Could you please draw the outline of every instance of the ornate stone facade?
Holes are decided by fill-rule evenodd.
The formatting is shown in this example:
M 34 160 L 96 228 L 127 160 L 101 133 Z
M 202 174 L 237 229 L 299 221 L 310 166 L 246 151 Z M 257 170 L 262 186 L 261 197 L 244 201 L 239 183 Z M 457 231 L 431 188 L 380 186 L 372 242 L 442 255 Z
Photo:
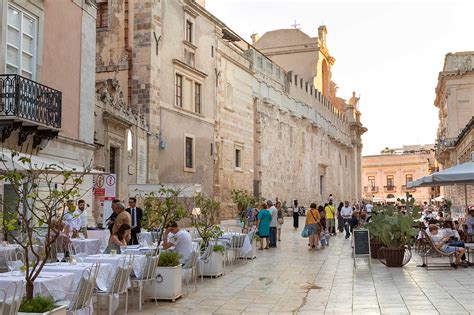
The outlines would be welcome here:
M 470 160 L 472 152 L 474 152 L 474 141 L 472 134 L 474 115 L 474 70 L 473 66 L 474 52 L 458 52 L 446 54 L 443 70 L 439 74 L 434 105 L 439 109 L 439 126 L 437 132 L 436 158 L 442 166 L 442 170 Z M 464 186 L 446 186 L 442 188 L 442 194 L 447 198 L 451 200 L 455 206 L 460 207 L 466 205 Z M 474 189 L 472 185 L 467 187 L 468 197 L 468 204 L 474 204 Z
M 362 161 L 363 176 L 362 181 L 364 198 L 377 201 L 393 201 L 398 198 L 405 198 L 407 192 L 413 196 L 418 204 L 425 202 L 430 203 L 433 198 L 439 196 L 439 187 L 431 187 L 407 188 L 407 183 L 430 174 L 438 169 L 436 161 L 434 157 L 434 145 L 427 145 L 423 146 L 415 145 L 395 149 L 385 148 L 380 155 L 363 156 Z

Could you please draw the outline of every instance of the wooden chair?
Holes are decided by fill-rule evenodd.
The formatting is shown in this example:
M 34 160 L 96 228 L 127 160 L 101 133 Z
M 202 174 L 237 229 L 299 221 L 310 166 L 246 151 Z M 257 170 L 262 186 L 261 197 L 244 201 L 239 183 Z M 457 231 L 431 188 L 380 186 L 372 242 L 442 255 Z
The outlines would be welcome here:
M 426 267 L 428 271 L 431 267 L 431 269 L 435 269 L 452 268 L 451 264 L 455 261 L 453 259 L 456 252 L 448 253 L 443 252 L 437 248 L 426 231 L 422 230 L 423 237 L 427 242 L 427 246 L 425 250 L 418 253 L 422 258 L 422 267 Z M 429 263 L 429 257 L 432 257 L 433 255 L 437 255 L 441 257 L 449 257 L 449 265 L 442 263 Z

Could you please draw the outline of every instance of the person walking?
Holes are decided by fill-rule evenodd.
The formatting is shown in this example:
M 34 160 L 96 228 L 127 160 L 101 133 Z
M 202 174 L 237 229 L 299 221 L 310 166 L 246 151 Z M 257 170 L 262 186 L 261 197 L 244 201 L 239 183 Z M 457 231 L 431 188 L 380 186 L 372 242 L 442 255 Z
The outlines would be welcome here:
M 324 210 L 326 214 L 326 220 L 328 228 L 330 235 L 336 235 L 335 224 L 335 216 L 336 210 L 334 206 L 333 207 L 333 202 L 331 199 L 327 205 L 328 206 L 325 206 Z
M 317 206 L 315 203 L 311 203 L 310 208 L 310 209 L 307 214 L 305 223 L 308 231 L 309 239 L 309 246 L 310 246 L 309 250 L 317 248 L 319 240 L 319 235 L 320 231 L 319 227 L 320 219 L 320 215 L 318 209 L 317 211 Z
M 272 219 L 271 217 L 270 228 L 270 242 L 269 246 L 272 247 L 277 247 L 277 225 L 278 211 L 271 200 L 267 200 L 268 211 L 270 212 Z
M 341 214 L 341 210 L 344 205 L 344 203 L 342 202 L 340 202 L 337 209 L 337 217 L 338 221 L 337 228 L 341 234 L 344 230 L 344 221 Z
M 277 238 L 280 243 L 281 239 L 281 229 L 284 222 L 283 210 L 281 206 L 281 202 L 279 200 L 276 204 L 277 212 Z
M 295 230 L 297 230 L 299 226 L 299 213 L 298 204 L 298 200 L 295 199 L 294 201 L 293 210 L 293 226 Z
M 268 239 L 270 235 L 270 224 L 272 217 L 270 213 L 267 209 L 267 204 L 264 202 L 261 206 L 262 209 L 259 211 L 257 217 L 256 216 L 257 222 L 257 232 L 260 239 L 260 246 L 259 250 L 268 249 L 269 247 L 269 243 Z M 266 246 L 264 247 L 263 248 L 264 238 L 266 241 Z
M 350 236 L 351 235 L 350 230 L 350 224 L 352 217 L 352 208 L 349 203 L 349 201 L 345 201 L 344 205 L 341 209 L 341 215 L 343 219 L 344 223 L 344 228 L 346 233 L 345 237 L 347 240 Z

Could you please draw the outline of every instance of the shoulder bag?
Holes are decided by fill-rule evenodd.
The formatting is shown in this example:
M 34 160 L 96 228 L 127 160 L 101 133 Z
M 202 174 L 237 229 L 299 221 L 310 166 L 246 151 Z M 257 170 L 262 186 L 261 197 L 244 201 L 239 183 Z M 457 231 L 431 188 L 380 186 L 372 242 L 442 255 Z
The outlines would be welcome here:
M 303 230 L 302 229 L 301 235 L 304 239 L 305 238 L 309 237 L 309 232 L 306 224 Z M 313 214 L 310 209 L 310 211 L 311 215 L 315 221 L 317 221 Z M 315 224 L 319 224 L 319 222 L 318 222 Z

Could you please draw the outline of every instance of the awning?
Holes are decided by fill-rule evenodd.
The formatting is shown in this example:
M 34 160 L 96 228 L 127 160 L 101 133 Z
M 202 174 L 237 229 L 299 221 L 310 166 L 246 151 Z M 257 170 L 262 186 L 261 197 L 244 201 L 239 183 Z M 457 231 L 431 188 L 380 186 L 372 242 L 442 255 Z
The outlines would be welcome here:
M 423 177 L 417 180 L 408 183 L 407 187 L 411 188 L 412 187 L 443 186 L 454 185 L 467 185 L 474 184 L 474 160 L 466 163 L 460 164 L 450 168 Z
M 104 172 L 92 169 L 92 167 L 85 164 L 81 166 L 73 163 L 60 161 L 46 156 L 31 155 L 22 153 L 16 153 L 12 157 L 12 151 L 8 149 L 2 148 L 0 151 L 0 171 L 16 170 L 20 172 L 33 171 L 46 171 L 53 173 L 70 172 L 74 174 L 81 174 L 86 173 L 89 175 L 93 175 L 104 174 Z

